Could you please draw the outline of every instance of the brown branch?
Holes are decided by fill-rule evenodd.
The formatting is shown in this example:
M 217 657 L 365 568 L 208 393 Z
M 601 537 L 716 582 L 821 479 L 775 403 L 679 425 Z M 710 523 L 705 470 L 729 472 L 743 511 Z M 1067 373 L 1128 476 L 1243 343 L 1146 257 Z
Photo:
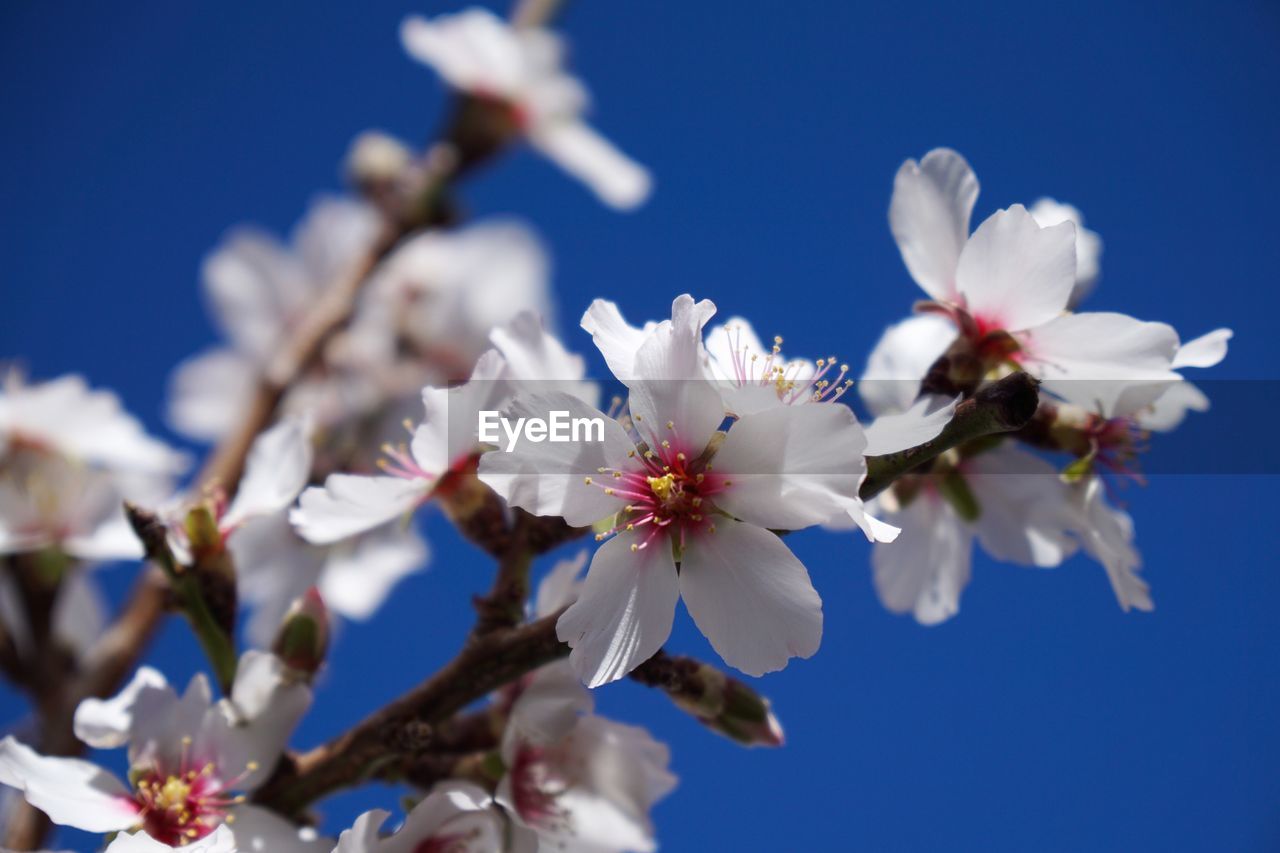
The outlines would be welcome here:
M 295 758 L 293 762 L 280 770 L 254 797 L 255 802 L 292 817 L 323 796 L 375 775 L 384 763 L 401 758 L 403 750 L 396 749 L 406 729 L 416 729 L 424 750 L 434 727 L 477 699 L 533 670 L 567 655 L 570 649 L 559 641 L 554 628 L 559 613 L 517 627 L 494 632 L 467 644 L 453 660 L 426 681 L 329 742 Z

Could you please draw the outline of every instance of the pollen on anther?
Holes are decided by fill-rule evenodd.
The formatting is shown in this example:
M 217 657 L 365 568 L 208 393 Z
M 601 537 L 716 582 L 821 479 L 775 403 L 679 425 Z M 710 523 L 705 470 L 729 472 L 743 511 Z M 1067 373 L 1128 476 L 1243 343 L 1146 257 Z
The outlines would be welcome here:
M 604 491 L 605 494 L 611 496 L 615 494 L 615 490 L 612 488 L 605 488 Z
M 667 430 L 668 429 L 674 429 L 674 422 L 670 420 L 666 423 Z
M 630 546 L 630 550 L 633 552 L 637 552 L 639 549 L 639 545 L 633 542 Z
M 593 484 L 593 480 L 591 476 L 587 476 L 585 477 L 584 478 L 584 484 L 589 485 Z

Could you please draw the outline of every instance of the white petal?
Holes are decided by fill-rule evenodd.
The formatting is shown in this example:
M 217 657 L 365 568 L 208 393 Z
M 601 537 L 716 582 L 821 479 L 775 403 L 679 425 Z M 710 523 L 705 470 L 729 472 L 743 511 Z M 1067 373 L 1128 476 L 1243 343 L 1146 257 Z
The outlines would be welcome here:
M 593 694 L 584 687 L 569 662 L 561 660 L 536 670 L 526 687 L 522 689 L 511 711 L 511 725 L 518 728 L 521 738 L 537 744 L 549 744 L 562 738 L 576 725 L 582 713 L 590 712 L 594 706 Z
M 1144 429 L 1159 432 L 1171 431 L 1181 424 L 1189 411 L 1204 412 L 1209 410 L 1210 402 L 1206 395 L 1196 386 L 1190 382 L 1184 381 L 1167 383 L 1167 390 L 1153 401 L 1147 408 L 1135 413 L 1135 420 Z
M 402 530 L 394 526 L 387 526 L 369 532 L 331 550 L 318 582 L 319 590 L 324 601 L 333 611 L 351 619 L 362 620 L 370 618 L 387 598 L 397 583 L 408 575 L 425 569 L 430 554 L 426 542 L 413 530 Z
M 0 783 L 14 787 L 22 791 L 28 803 L 44 812 L 55 823 L 91 832 L 110 832 L 126 829 L 138 823 L 138 809 L 126 787 L 116 778 L 92 763 L 78 759 L 47 757 L 41 755 L 7 735 L 0 743 Z
M 231 810 L 234 820 L 229 826 L 235 842 L 234 853 L 330 853 L 335 849 L 333 840 L 317 836 L 313 829 L 295 826 L 283 818 L 264 808 L 248 805 L 240 805 Z M 180 849 L 185 853 L 186 847 Z
M 933 299 L 956 302 L 955 277 L 959 257 L 969 234 L 970 217 L 979 189 L 977 178 L 963 157 L 950 149 L 941 148 L 930 151 L 918 164 L 913 160 L 906 161 L 896 174 L 889 216 L 891 229 L 905 263 L 913 278 Z
M 507 407 L 506 416 L 513 424 L 520 418 L 550 419 L 553 412 L 564 412 L 568 423 L 582 419 L 603 424 L 603 441 L 587 440 L 560 442 L 548 440 L 537 442 L 522 438 L 511 447 L 507 436 L 497 429 L 503 446 L 482 455 L 479 467 L 479 479 L 513 505 L 538 516 L 559 516 L 572 526 L 587 526 L 622 509 L 626 504 L 626 498 L 604 494 L 610 475 L 600 473 L 599 468 L 621 468 L 628 465 L 628 453 L 634 453 L 636 447 L 617 422 L 573 396 L 564 392 L 542 395 L 519 396 Z M 594 440 L 596 427 L 592 426 L 586 431 Z
M 430 482 L 387 476 L 364 476 L 335 474 L 329 476 L 322 488 L 310 487 L 303 492 L 298 506 L 291 511 L 290 520 L 301 537 L 313 543 L 328 544 L 367 531 L 411 512 L 429 494 Z
M 970 580 L 972 542 L 973 534 L 946 503 L 934 495 L 920 494 L 906 507 L 886 517 L 903 527 L 903 532 L 893 545 L 875 545 L 872 556 L 875 588 L 885 608 L 894 613 L 912 613 L 920 624 L 933 625 L 949 619 L 958 612 L 960 595 Z
M 755 526 L 730 519 L 718 519 L 715 532 L 701 535 L 686 545 L 680 571 L 680 591 L 691 617 L 727 664 L 755 677 L 784 668 L 791 657 L 809 658 L 820 646 L 823 625 L 822 604 L 804 566 L 775 534 Z
M 871 353 L 861 379 L 856 386 L 868 409 L 875 415 L 896 414 L 907 410 L 917 401 L 920 385 L 930 367 L 948 348 L 956 337 L 956 329 L 950 321 L 936 314 L 921 314 L 900 322 L 886 330 Z
M 250 644 L 261 649 L 270 646 L 290 605 L 318 580 L 324 562 L 326 551 L 301 539 L 295 532 L 284 513 L 253 519 L 238 529 L 227 545 L 237 570 L 237 590 L 240 600 L 252 608 L 252 615 L 245 626 L 245 634 Z
M 224 335 L 233 342 L 237 350 L 260 364 L 270 357 L 280 336 L 290 323 L 291 315 L 307 301 L 314 288 L 297 258 L 273 236 L 251 228 L 239 228 L 205 259 L 202 269 L 204 286 Z
M 1175 381 L 1181 378 L 1170 369 L 1178 344 L 1176 332 L 1166 324 L 1143 322 L 1118 313 L 1081 313 L 1063 316 L 1021 335 L 1026 370 L 1044 381 L 1046 390 L 1070 402 L 1092 409 L 1100 407 L 1103 414 L 1110 414 L 1121 396 L 1132 385 Z
M 564 170 L 588 185 L 604 203 L 618 210 L 631 210 L 643 203 L 650 194 L 652 180 L 648 171 L 620 151 L 583 121 L 567 118 L 553 118 L 537 124 L 530 130 L 530 142 Z
M 714 496 L 716 506 L 752 524 L 769 529 L 798 529 L 821 523 L 842 512 L 857 498 L 858 488 L 866 472 L 865 459 L 866 439 L 851 409 L 838 403 L 781 407 L 748 415 L 733 425 L 713 459 L 714 471 L 729 481 L 724 491 Z
M 562 343 L 544 327 L 542 319 L 536 313 L 525 311 L 490 332 L 490 336 L 493 344 L 502 355 L 507 367 L 507 378 L 513 382 L 526 382 L 540 393 L 562 391 L 573 395 L 593 406 L 599 406 L 599 386 L 585 380 L 585 361 L 581 356 L 568 352 Z
M 1222 361 L 1227 353 L 1228 343 L 1233 336 L 1233 330 L 1225 328 L 1219 328 L 1181 345 L 1173 360 L 1173 368 L 1178 369 L 1189 367 L 1205 368 L 1214 366 Z
M 911 408 L 900 414 L 886 414 L 876 418 L 864 431 L 867 443 L 865 454 L 871 456 L 888 454 L 918 446 L 936 437 L 952 419 L 958 400 L 948 401 L 932 394 L 916 401 Z
M 580 320 L 581 327 L 591 335 L 595 344 L 603 356 L 612 374 L 625 384 L 635 377 L 634 366 L 636 353 L 657 324 L 649 321 L 642 328 L 636 328 L 626 322 L 615 303 L 596 298 L 591 304 Z
M 633 552 L 631 546 L 643 541 L 640 531 L 620 533 L 600 547 L 595 554 L 580 597 L 557 621 L 557 636 L 573 648 L 569 659 L 575 673 L 588 686 L 595 687 L 621 678 L 658 651 L 670 634 L 679 587 L 669 541 L 661 533 L 646 547 Z
M 310 417 L 290 415 L 255 438 L 246 461 L 244 476 L 234 499 L 221 521 L 225 529 L 233 528 L 251 517 L 275 513 L 289 506 L 308 482 L 312 460 L 311 439 L 313 428 Z
M 1060 203 L 1047 197 L 1036 201 L 1028 211 L 1041 227 L 1057 225 L 1064 222 L 1074 223 L 1076 230 L 1076 282 L 1069 300 L 1069 308 L 1078 305 L 1092 290 L 1098 277 L 1102 242 L 1098 234 L 1084 227 L 1084 219 L 1079 210 L 1070 204 Z
M 582 571 L 586 565 L 588 553 L 585 549 L 580 551 L 572 558 L 558 561 L 539 584 L 536 595 L 534 611 L 536 617 L 545 617 L 572 603 L 579 595 L 582 583 Z
M 105 853 L 163 853 L 177 849 L 187 853 L 243 853 L 237 850 L 235 838 L 228 826 L 222 825 L 209 835 L 179 848 L 157 841 L 143 831 L 118 834 L 106 849 Z
M 145 666 L 139 668 L 132 679 L 115 697 L 108 699 L 87 698 L 79 703 L 74 716 L 74 730 L 77 738 L 95 748 L 116 748 L 122 746 L 130 739 L 136 720 L 153 715 L 159 710 L 177 702 L 177 697 L 162 674 L 154 669 Z
M 251 790 L 261 784 L 274 769 L 275 758 L 283 752 L 294 729 L 312 703 L 312 691 L 306 684 L 290 678 L 283 662 L 273 654 L 250 649 L 240 657 L 230 697 L 220 706 L 225 710 L 238 738 L 243 740 L 244 762 L 257 761 L 258 769 L 244 777 L 239 786 L 242 790 Z
M 1075 525 L 1070 493 L 1054 466 L 1032 454 L 1007 444 L 967 460 L 963 465 L 964 477 L 980 508 L 980 514 L 974 526 L 983 548 L 996 559 L 1019 564 L 1044 568 L 1057 566 L 1074 551 L 1074 543 L 1067 534 Z
M 120 495 L 113 495 L 113 506 L 108 510 L 109 514 L 98 524 L 80 535 L 70 535 L 62 540 L 60 547 L 67 554 L 88 562 L 101 562 L 117 560 L 140 559 L 144 553 L 142 546 L 119 505 L 115 505 Z
M 168 396 L 168 421 L 175 430 L 194 439 L 210 441 L 216 439 L 231 429 L 240 417 L 240 409 L 252 390 L 258 368 L 251 359 L 233 349 L 213 349 L 192 357 L 180 363 L 170 376 Z
M 1132 519 L 1128 514 L 1107 504 L 1104 485 L 1099 478 L 1095 477 L 1082 487 L 1082 524 L 1080 532 L 1081 543 L 1087 553 L 1103 565 L 1121 608 L 1126 612 L 1132 609 L 1150 612 L 1154 609 L 1148 584 L 1137 574 L 1142 561 L 1133 544 L 1134 535 Z
M 355 821 L 352 827 L 342 832 L 333 853 L 383 853 L 381 841 L 380 828 L 390 816 L 390 812 L 380 809 L 375 809 L 361 814 Z
M 1075 229 L 1070 222 L 1042 229 L 1020 204 L 991 215 L 974 233 L 962 251 L 957 272 L 957 287 L 971 315 L 990 326 L 1012 332 L 1032 328 L 1048 322 L 1064 312 L 1075 282 Z
M 107 613 L 107 603 L 100 589 L 87 572 L 74 571 L 65 575 L 60 586 L 52 617 L 53 628 L 58 638 L 65 643 L 80 657 L 93 647 L 100 637 L 106 625 Z
M 509 97 L 514 95 L 524 76 L 524 64 L 519 41 L 514 37 L 506 23 L 485 9 L 471 8 L 455 14 L 441 15 L 429 21 L 418 16 L 409 16 L 401 26 L 401 39 L 406 52 L 420 61 L 431 66 L 453 87 L 469 91 L 485 89 L 491 94 Z

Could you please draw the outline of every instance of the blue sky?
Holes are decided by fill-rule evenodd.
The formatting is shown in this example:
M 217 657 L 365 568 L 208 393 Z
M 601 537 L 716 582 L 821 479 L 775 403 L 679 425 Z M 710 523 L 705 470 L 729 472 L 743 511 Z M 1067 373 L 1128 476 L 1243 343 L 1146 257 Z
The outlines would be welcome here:
M 893 173 L 903 159 L 946 144 L 966 154 L 983 184 L 975 217 L 1047 194 L 1077 204 L 1106 242 L 1102 281 L 1087 307 L 1172 322 L 1187 338 L 1224 324 L 1238 333 L 1217 378 L 1276 379 L 1280 117 L 1280 9 L 1272 2 L 1080 3 L 656 2 L 573 4 L 564 22 L 577 68 L 595 92 L 597 126 L 656 173 L 656 195 L 638 214 L 615 215 L 530 152 L 520 152 L 465 186 L 464 201 L 474 214 L 513 213 L 533 222 L 553 251 L 561 325 L 574 349 L 590 347 L 574 320 L 592 297 L 609 296 L 634 318 L 661 316 L 674 295 L 687 290 L 788 339 L 788 351 L 862 361 L 877 335 L 919 296 L 899 260 L 885 220 Z M 1155 614 L 1121 614 L 1098 567 L 1079 558 L 1050 573 L 978 561 L 958 619 L 932 630 L 883 612 L 873 596 L 864 541 L 818 533 L 790 537 L 825 600 L 826 633 L 820 654 L 761 681 L 789 732 L 785 750 L 748 752 L 709 735 L 654 694 L 629 683 L 600 691 L 601 708 L 670 742 L 681 788 L 655 811 L 663 849 L 1273 850 L 1280 842 L 1280 739 L 1273 713 L 1280 694 L 1275 466 L 1213 477 L 1217 458 L 1269 440 L 1264 408 L 1275 385 L 1238 385 L 1228 412 L 1204 415 L 1147 488 L 1126 492 L 1156 599 Z M 395 32 L 403 14 L 459 8 L 396 2 L 227 5 L 141 1 L 127 4 L 15 3 L 0 10 L 1 212 L 0 356 L 21 356 L 38 378 L 75 370 L 116 391 L 158 433 L 169 367 L 214 339 L 197 288 L 199 261 L 229 226 L 245 221 L 287 231 L 315 192 L 339 188 L 339 161 L 351 137 L 370 126 L 422 140 L 438 125 L 443 93 L 432 75 L 401 54 Z M 413 684 L 453 652 L 470 623 L 468 595 L 487 586 L 489 567 L 435 515 L 424 521 L 436 554 L 432 570 L 405 583 L 372 625 L 347 625 L 298 744 L 318 743 Z M 183 625 L 171 623 L 149 659 L 183 681 L 198 657 Z M 392 790 L 374 789 L 336 799 L 323 810 L 337 827 L 365 808 L 394 803 Z M 681 612 L 671 648 L 708 657 L 713 653 Z M 0 718 L 17 717 L 19 701 L 1 692 Z M 105 577 L 116 598 L 128 587 L 127 571 Z M 89 837 L 67 833 L 64 843 L 88 849 Z

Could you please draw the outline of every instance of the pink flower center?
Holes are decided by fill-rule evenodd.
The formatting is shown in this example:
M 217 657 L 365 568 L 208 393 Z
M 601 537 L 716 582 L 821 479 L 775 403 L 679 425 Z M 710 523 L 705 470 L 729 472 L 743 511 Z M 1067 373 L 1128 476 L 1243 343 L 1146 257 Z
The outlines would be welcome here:
M 134 798 L 139 810 L 140 821 L 147 834 L 156 840 L 172 846 L 182 846 L 209 835 L 221 824 L 234 821 L 229 812 L 231 807 L 244 801 L 243 795 L 230 795 L 229 791 L 243 776 L 223 781 L 213 763 L 206 763 L 198 769 L 189 766 L 185 755 L 177 772 L 167 772 L 158 764 L 136 781 Z M 256 769 L 256 765 L 250 765 L 249 772 Z
M 730 486 L 732 481 L 712 471 L 711 464 L 701 457 L 692 459 L 683 451 L 675 449 L 669 441 L 663 440 L 653 449 L 632 451 L 630 455 L 638 464 L 636 468 L 623 469 L 600 468 L 597 472 L 608 477 L 598 484 L 594 477 L 584 478 L 587 484 L 601 486 L 606 494 L 627 499 L 628 503 L 614 528 L 597 536 L 598 541 L 617 532 L 644 529 L 644 538 L 631 546 L 633 550 L 643 549 L 665 532 L 679 537 L 678 541 L 682 548 L 687 534 L 702 532 L 714 533 L 715 527 L 709 516 L 715 509 L 708 499 Z
M 555 749 L 522 743 L 517 750 L 513 764 L 510 770 L 513 804 L 517 813 L 529 825 L 544 829 L 569 830 L 568 814 L 557 802 L 558 797 L 570 787 L 569 781 L 560 770 Z

